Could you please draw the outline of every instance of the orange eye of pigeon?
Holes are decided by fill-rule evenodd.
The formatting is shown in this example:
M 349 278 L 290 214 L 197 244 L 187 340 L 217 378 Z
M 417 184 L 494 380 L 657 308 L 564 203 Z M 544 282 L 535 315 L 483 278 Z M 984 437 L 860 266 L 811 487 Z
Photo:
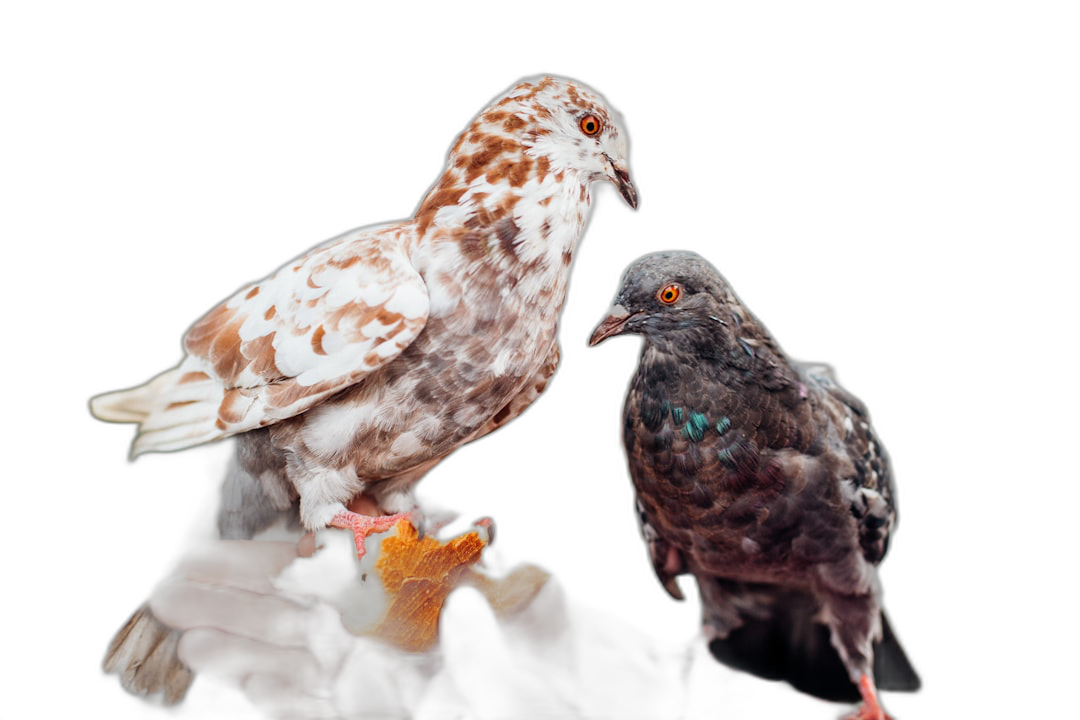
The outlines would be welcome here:
M 582 117 L 579 123 L 579 127 L 584 134 L 591 137 L 596 135 L 601 131 L 602 124 L 599 118 L 594 115 L 590 114 Z
M 661 289 L 658 293 L 657 296 L 660 301 L 665 304 L 672 304 L 676 302 L 681 295 L 681 287 L 677 284 L 670 284 Z

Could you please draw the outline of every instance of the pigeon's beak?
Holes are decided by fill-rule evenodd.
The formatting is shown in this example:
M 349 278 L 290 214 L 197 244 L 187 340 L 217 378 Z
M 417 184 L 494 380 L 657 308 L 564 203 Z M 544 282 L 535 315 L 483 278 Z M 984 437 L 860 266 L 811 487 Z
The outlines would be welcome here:
M 609 314 L 595 329 L 590 339 L 589 343 L 590 347 L 598 344 L 609 337 L 623 333 L 626 324 L 633 316 L 622 305 L 616 304 L 610 309 Z
M 629 172 L 625 164 L 621 162 L 617 162 L 609 156 L 605 154 L 610 166 L 610 171 L 609 178 L 616 186 L 624 199 L 630 207 L 636 209 L 638 200 L 636 190 L 630 179 Z

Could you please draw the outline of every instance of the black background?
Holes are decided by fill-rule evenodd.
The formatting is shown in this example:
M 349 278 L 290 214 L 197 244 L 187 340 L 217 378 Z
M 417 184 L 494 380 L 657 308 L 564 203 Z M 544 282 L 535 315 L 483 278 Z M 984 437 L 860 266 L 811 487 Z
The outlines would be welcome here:
M 584 341 L 606 311 L 626 264 L 655 249 L 691 248 L 713 262 L 791 356 L 834 365 L 842 384 L 865 401 L 896 466 L 902 522 L 881 574 L 888 610 L 925 682 L 921 696 L 887 696 L 887 705 L 903 718 L 932 717 L 968 684 L 962 562 L 943 549 L 957 530 L 954 398 L 968 381 L 946 358 L 964 347 L 962 274 L 941 256 L 966 227 L 973 126 L 967 107 L 972 71 L 964 58 L 928 54 L 927 45 L 876 36 L 718 46 L 693 58 L 609 43 L 569 53 L 508 53 L 478 64 L 449 51 L 421 61 L 407 49 L 415 38 L 377 56 L 354 53 L 349 38 L 282 32 L 259 38 L 246 31 L 167 33 L 149 29 L 136 35 L 116 31 L 81 39 L 51 72 L 49 134 L 58 159 L 32 173 L 54 201 L 44 222 L 66 236 L 66 337 L 56 354 L 66 359 L 67 385 L 59 399 L 80 452 L 56 501 L 78 510 L 77 528 L 60 521 L 54 532 L 65 548 L 47 574 L 80 640 L 66 656 L 68 682 L 90 682 L 89 702 L 124 718 L 142 709 L 98 670 L 108 639 L 166 571 L 213 496 L 225 448 L 205 448 L 125 462 L 134 429 L 92 421 L 84 406 L 92 395 L 137 384 L 180 360 L 180 337 L 200 315 L 248 281 L 257 281 L 309 247 L 345 230 L 409 216 L 439 173 L 451 142 L 484 106 L 521 78 L 550 72 L 588 83 L 622 113 L 641 207 L 633 214 L 610 186 L 595 186 L 593 218 L 576 257 L 562 329 L 563 365 L 541 402 L 505 430 L 457 453 L 422 482 L 420 495 L 451 504 L 467 515 L 495 517 L 503 552 L 553 569 L 574 592 L 660 633 L 686 628 L 686 612 L 665 599 L 651 577 L 632 517 L 630 487 L 618 445 L 619 407 L 636 360 L 637 341 L 620 339 L 589 350 Z M 29 243 L 44 268 L 54 262 L 50 242 Z

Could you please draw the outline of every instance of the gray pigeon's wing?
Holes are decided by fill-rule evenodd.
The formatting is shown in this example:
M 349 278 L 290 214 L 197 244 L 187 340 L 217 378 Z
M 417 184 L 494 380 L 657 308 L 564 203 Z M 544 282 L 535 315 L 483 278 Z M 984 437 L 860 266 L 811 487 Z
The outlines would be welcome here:
M 890 535 L 896 523 L 897 515 L 891 465 L 887 453 L 874 432 L 866 405 L 838 383 L 831 367 L 818 363 L 795 363 L 795 367 L 807 384 L 816 386 L 822 393 L 826 422 L 831 424 L 835 432 L 835 450 L 848 459 L 844 466 L 850 470 L 838 479 L 841 484 L 841 492 L 857 522 L 860 544 L 865 558 L 871 563 L 878 564 L 887 552 Z

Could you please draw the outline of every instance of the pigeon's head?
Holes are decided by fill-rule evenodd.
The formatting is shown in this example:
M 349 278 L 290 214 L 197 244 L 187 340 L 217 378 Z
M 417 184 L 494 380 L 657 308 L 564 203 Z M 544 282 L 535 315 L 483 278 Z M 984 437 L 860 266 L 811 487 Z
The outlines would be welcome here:
M 591 347 L 614 335 L 633 333 L 644 335 L 649 342 L 669 349 L 693 352 L 711 351 L 737 345 L 746 326 L 757 323 L 734 294 L 724 279 L 711 264 L 695 253 L 686 251 L 664 251 L 645 256 L 632 263 L 624 274 L 615 302 L 608 315 L 596 328 L 590 340 Z
M 469 164 L 481 161 L 498 167 L 505 165 L 510 175 L 519 170 L 522 164 L 513 165 L 513 158 L 504 157 L 517 151 L 525 156 L 531 174 L 541 182 L 548 176 L 556 177 L 568 172 L 578 176 L 585 183 L 606 179 L 612 182 L 629 206 L 637 208 L 637 192 L 629 176 L 626 135 L 621 128 L 621 117 L 597 94 L 573 81 L 550 77 L 520 83 L 480 115 L 474 125 L 462 137 L 466 144 L 480 149 L 469 154 Z M 527 182 L 530 178 L 524 176 L 510 181 Z

